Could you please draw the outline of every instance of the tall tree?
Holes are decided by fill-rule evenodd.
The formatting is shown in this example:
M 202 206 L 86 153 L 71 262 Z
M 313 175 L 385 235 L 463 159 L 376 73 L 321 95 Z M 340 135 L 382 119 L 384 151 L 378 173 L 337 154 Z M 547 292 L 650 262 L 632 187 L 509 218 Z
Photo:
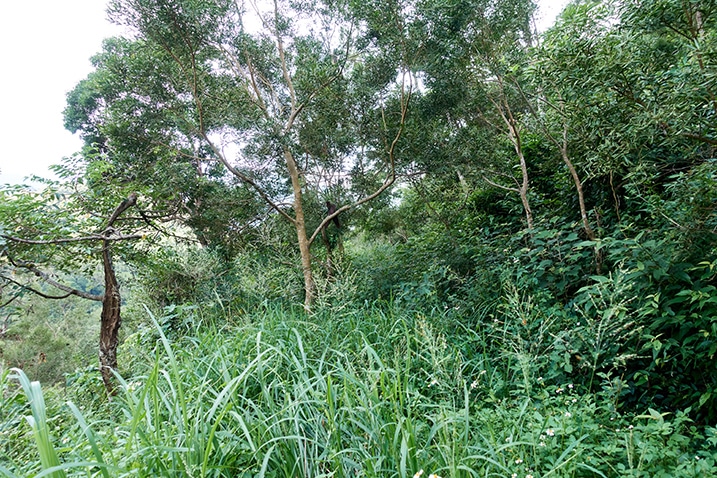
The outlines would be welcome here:
M 392 62 L 375 53 L 377 43 L 344 11 L 317 5 L 274 2 L 268 7 L 252 2 L 249 9 L 230 0 L 196 1 L 114 0 L 110 8 L 111 18 L 134 29 L 135 40 L 116 39 L 107 43 L 96 74 L 108 80 L 112 87 L 88 96 L 92 101 L 72 101 L 66 116 L 80 118 L 71 125 L 82 131 L 88 141 L 100 142 L 110 157 L 134 157 L 161 176 L 160 163 L 171 164 L 188 160 L 199 167 L 209 164 L 218 174 L 211 180 L 223 183 L 231 177 L 294 227 L 304 280 L 306 308 L 311 305 L 315 291 L 310 247 L 326 223 L 345 211 L 378 197 L 395 182 L 397 145 L 402 135 L 414 81 L 408 68 L 408 45 L 395 42 Z M 347 201 L 309 230 L 305 196 L 311 187 L 313 196 L 328 196 L 330 191 L 343 190 Z M 405 39 L 401 5 L 387 5 L 384 19 Z M 361 190 L 356 186 L 374 183 L 374 188 Z M 74 98 L 84 97 L 78 90 Z
M 459 149 L 473 151 L 472 166 L 481 170 L 484 180 L 490 185 L 516 194 L 520 199 L 528 228 L 533 228 L 533 213 L 530 203 L 529 168 L 525 152 L 525 140 L 526 128 L 524 118 L 528 113 L 524 98 L 516 88 L 513 82 L 516 72 L 526 62 L 528 49 L 532 43 L 531 19 L 535 5 L 533 1 L 466 0 L 454 2 L 421 2 L 418 14 L 426 35 L 426 46 L 422 65 L 425 75 L 427 90 L 427 104 L 433 104 L 430 113 L 444 119 L 444 141 L 454 143 L 457 138 L 467 142 Z M 481 149 L 472 144 L 480 136 L 493 138 Z M 460 133 L 487 128 L 485 133 Z M 465 154 L 453 158 L 465 162 Z M 512 150 L 512 158 L 508 153 L 504 143 Z

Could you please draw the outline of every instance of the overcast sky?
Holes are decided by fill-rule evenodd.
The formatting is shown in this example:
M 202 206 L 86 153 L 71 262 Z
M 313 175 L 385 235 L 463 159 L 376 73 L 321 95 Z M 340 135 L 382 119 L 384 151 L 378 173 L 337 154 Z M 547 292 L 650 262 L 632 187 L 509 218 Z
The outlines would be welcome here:
M 1 0 L 0 5 L 0 90 L 2 97 L 0 116 L 0 184 L 22 182 L 25 177 L 32 175 L 51 177 L 48 167 L 82 148 L 80 140 L 64 129 L 62 115 L 67 93 L 92 70 L 89 57 L 100 51 L 103 39 L 121 33 L 121 29 L 106 20 L 104 0 Z M 550 25 L 568 0 L 541 0 L 540 25 Z

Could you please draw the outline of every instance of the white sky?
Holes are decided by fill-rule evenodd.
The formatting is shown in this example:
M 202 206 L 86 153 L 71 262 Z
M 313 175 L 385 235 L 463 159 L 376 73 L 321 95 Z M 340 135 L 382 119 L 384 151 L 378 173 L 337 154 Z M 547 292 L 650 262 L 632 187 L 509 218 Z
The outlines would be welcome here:
M 90 57 L 101 50 L 102 39 L 121 34 L 121 29 L 105 20 L 106 0 L 1 0 L 0 7 L 0 90 L 2 96 L 0 114 L 0 183 L 22 183 L 25 177 L 32 175 L 51 177 L 48 166 L 81 149 L 81 141 L 64 129 L 62 115 L 67 93 L 91 71 Z M 538 23 L 540 30 L 550 25 L 568 0 L 540 0 Z

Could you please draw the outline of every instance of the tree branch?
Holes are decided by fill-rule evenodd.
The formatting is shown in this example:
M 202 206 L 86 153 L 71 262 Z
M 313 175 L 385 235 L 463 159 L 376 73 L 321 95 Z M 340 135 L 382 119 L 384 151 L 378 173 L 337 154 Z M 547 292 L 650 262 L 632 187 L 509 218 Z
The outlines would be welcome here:
M 18 293 L 10 299 L 3 304 L 0 304 L 0 309 L 1 309 L 7 306 L 15 300 L 20 296 L 19 293 Z M 4 279 L 9 279 L 4 276 L 0 276 Z
M 135 205 L 137 201 L 137 194 L 133 192 L 124 200 L 119 204 L 110 217 L 107 223 L 105 231 L 109 230 L 113 225 L 117 218 L 126 210 L 131 207 Z
M 256 182 L 229 163 L 225 156 L 221 152 L 214 144 L 204 132 L 200 132 L 201 135 L 224 166 L 233 174 L 242 181 L 254 188 L 257 192 L 267 204 L 288 220 L 291 224 L 295 224 L 295 219 L 290 216 L 267 196 L 267 195 L 259 186 Z
M 53 296 L 45 294 L 39 291 L 21 283 L 10 278 L 6 276 L 1 276 L 3 280 L 14 284 L 25 290 L 29 291 L 43 298 L 57 300 L 64 299 L 73 294 L 69 292 L 64 295 L 60 296 Z M 15 296 L 9 301 L 4 304 L 0 305 L 0 308 L 4 307 L 10 303 L 19 296 Z
M 401 115 L 399 128 L 388 149 L 389 165 L 389 173 L 383 184 L 373 193 L 351 204 L 346 205 L 339 208 L 332 214 L 325 217 L 309 239 L 308 242 L 310 246 L 324 227 L 331 221 L 341 213 L 348 210 L 359 206 L 377 197 L 393 184 L 396 178 L 395 159 L 395 149 L 403 133 L 405 126 L 405 122 L 412 93 L 412 86 L 410 84 L 407 92 L 402 86 L 401 111 Z
M 682 136 L 692 139 L 693 139 L 712 145 L 717 145 L 717 139 L 715 139 L 703 136 L 698 134 L 692 133 L 682 133 Z
M 50 299 L 59 298 L 64 298 L 70 295 L 74 295 L 83 298 L 96 301 L 103 301 L 105 295 L 94 295 L 65 285 L 53 279 L 46 273 L 38 269 L 34 264 L 23 261 L 16 261 L 8 256 L 8 258 L 13 266 L 20 268 L 26 269 L 50 285 L 62 291 L 67 293 L 67 296 L 61 297 L 45 297 Z M 41 293 L 9 278 L 5 277 L 8 280 L 16 284 L 41 296 L 45 296 Z
M 283 130 L 284 134 L 290 130 L 296 118 L 305 107 L 308 104 L 317 96 L 319 92 L 337 80 L 342 74 L 345 66 L 348 59 L 351 41 L 351 33 L 349 33 L 349 37 L 346 42 L 346 60 L 341 65 L 337 67 L 336 72 L 325 81 L 318 86 L 309 94 L 307 99 L 293 109 L 291 114 Z M 283 63 L 283 56 L 282 61 Z
M 485 176 L 483 176 L 483 180 L 487 182 L 489 184 L 500 189 L 517 193 L 520 193 L 520 190 L 518 188 L 514 188 L 506 186 L 496 183 L 489 179 Z
M 87 242 L 101 240 L 113 241 L 118 241 L 135 239 L 139 239 L 144 236 L 140 234 L 111 236 L 103 235 L 94 235 L 75 238 L 50 239 L 48 240 L 31 240 L 3 234 L 0 234 L 0 237 L 10 241 L 26 244 L 39 245 L 62 244 L 78 242 Z M 111 230 L 107 229 L 102 233 L 104 234 L 112 232 Z

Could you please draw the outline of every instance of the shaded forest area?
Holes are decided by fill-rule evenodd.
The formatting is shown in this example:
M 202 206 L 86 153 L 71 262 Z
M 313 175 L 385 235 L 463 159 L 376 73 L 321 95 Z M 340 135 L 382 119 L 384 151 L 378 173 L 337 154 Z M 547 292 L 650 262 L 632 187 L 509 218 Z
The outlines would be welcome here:
M 717 132 L 717 2 L 696 0 L 574 1 L 545 33 L 534 30 L 535 4 L 529 0 L 385 0 L 245 3 L 226 0 L 111 0 L 107 15 L 129 33 L 108 40 L 92 60 L 95 70 L 66 96 L 65 127 L 83 138 L 84 149 L 53 168 L 59 180 L 0 188 L 0 474 L 7 476 L 97 476 L 396 477 L 697 477 L 717 475 Z

